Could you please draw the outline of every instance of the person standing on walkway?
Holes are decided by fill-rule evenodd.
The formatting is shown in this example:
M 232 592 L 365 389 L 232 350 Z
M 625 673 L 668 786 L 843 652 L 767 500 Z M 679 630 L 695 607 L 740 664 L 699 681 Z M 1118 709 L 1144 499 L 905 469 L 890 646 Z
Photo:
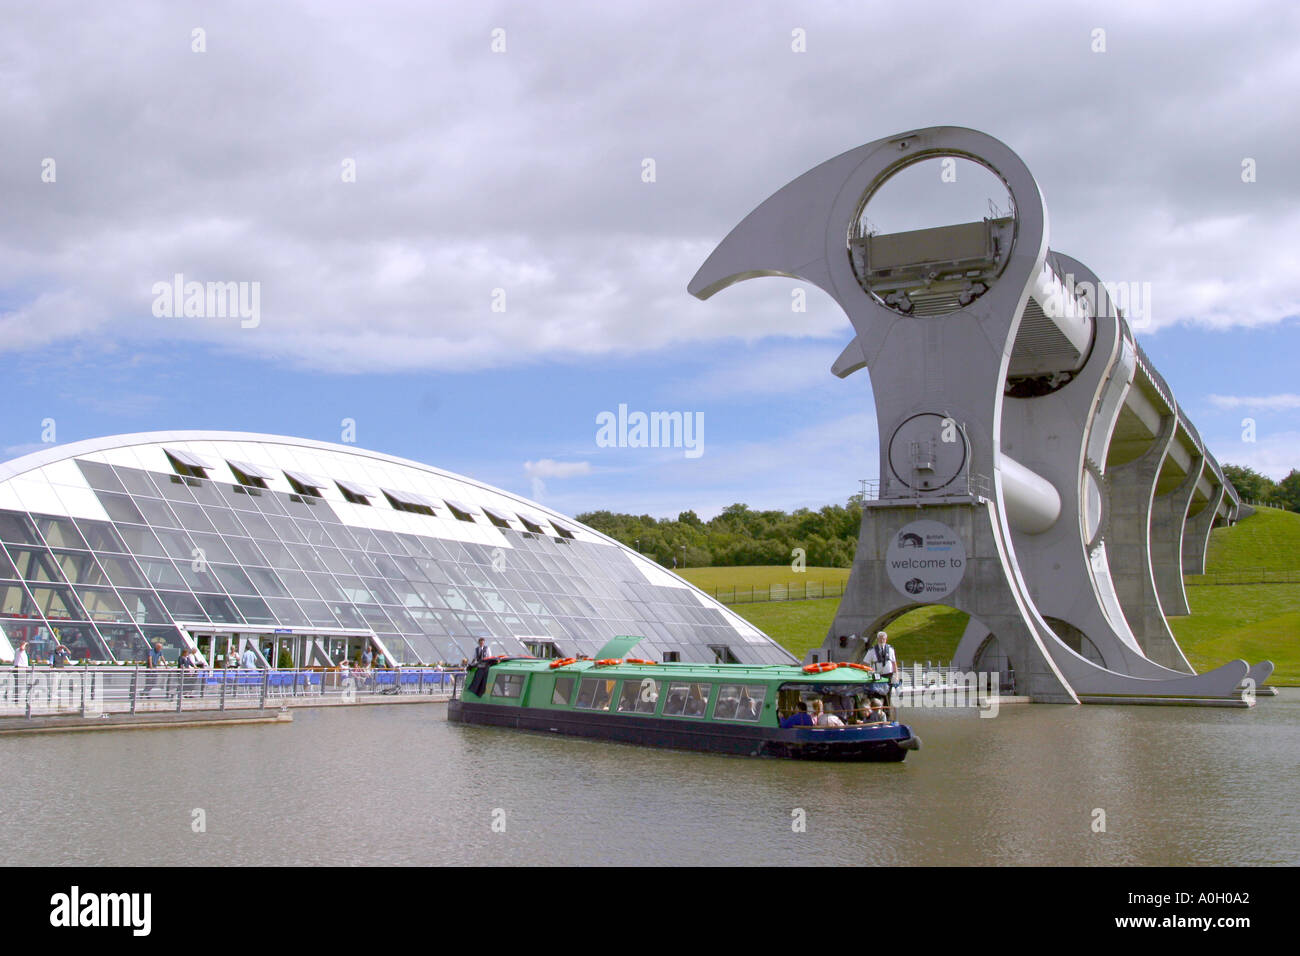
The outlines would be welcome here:
M 881 630 L 876 636 L 876 642 L 867 655 L 866 661 L 878 675 L 884 678 L 883 698 L 884 706 L 888 710 L 891 706 L 893 688 L 898 685 L 899 679 L 897 660 L 894 649 L 887 644 L 887 632 Z M 880 687 L 879 683 L 872 687 Z
M 19 644 L 15 654 L 13 666 L 14 697 L 15 703 L 20 705 L 25 698 L 27 685 L 27 672 L 30 666 L 27 640 L 23 639 Z
M 146 683 L 145 696 L 151 696 L 155 688 L 159 685 L 160 679 L 159 671 L 167 664 L 164 652 L 164 643 L 157 639 L 147 656 L 147 666 L 149 670 Z M 164 683 L 164 696 L 167 691 Z

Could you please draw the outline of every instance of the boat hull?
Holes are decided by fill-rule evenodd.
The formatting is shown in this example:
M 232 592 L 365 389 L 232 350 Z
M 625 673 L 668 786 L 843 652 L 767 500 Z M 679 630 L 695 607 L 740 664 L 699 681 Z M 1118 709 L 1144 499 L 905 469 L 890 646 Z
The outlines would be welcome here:
M 833 729 L 802 727 L 786 729 L 661 719 L 657 718 L 501 706 L 454 700 L 448 704 L 448 718 L 456 722 L 560 734 L 664 748 L 791 759 L 857 762 L 902 762 L 909 750 L 919 749 L 920 741 L 906 725 L 895 723 Z

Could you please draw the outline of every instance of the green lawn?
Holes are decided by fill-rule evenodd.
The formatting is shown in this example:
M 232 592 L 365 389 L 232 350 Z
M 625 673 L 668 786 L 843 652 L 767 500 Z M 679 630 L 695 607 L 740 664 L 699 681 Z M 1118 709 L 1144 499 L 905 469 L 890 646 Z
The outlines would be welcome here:
M 741 615 L 801 659 L 808 650 L 821 645 L 830 627 L 839 603 L 838 599 L 767 602 L 732 606 L 732 610 Z M 967 614 L 947 607 L 931 606 L 914 610 L 889 626 L 887 630 L 901 660 L 908 663 L 915 661 L 949 661 L 966 625 Z
M 810 584 L 815 588 L 818 583 L 823 583 L 829 589 L 838 589 L 849 577 L 849 568 L 810 567 L 801 573 L 796 573 L 787 565 L 774 566 L 713 567 L 680 569 L 677 573 L 692 584 L 711 594 L 720 589 L 725 593 L 733 589 L 739 589 L 742 594 L 749 588 L 765 589 L 773 585 L 783 585 L 793 588 L 797 591 Z
M 1232 527 L 1219 528 L 1212 531 L 1207 556 L 1207 572 L 1235 572 L 1256 569 L 1283 570 L 1292 571 L 1300 569 L 1300 513 L 1268 508 L 1258 508 L 1254 514 Z

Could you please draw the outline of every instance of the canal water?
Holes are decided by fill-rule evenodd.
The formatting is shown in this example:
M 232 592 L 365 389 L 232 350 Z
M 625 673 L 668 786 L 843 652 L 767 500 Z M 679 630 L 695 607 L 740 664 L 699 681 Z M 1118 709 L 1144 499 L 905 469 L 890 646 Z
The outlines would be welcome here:
M 40 735 L 0 739 L 0 786 L 5 824 L 3 863 L 28 865 L 711 864 L 1175 864 L 1300 864 L 1300 690 L 1286 689 L 1252 709 L 1015 705 L 986 720 L 974 710 L 913 710 L 904 714 L 925 745 L 902 764 L 833 765 L 692 754 L 447 724 L 444 704 L 297 709 L 292 724 Z

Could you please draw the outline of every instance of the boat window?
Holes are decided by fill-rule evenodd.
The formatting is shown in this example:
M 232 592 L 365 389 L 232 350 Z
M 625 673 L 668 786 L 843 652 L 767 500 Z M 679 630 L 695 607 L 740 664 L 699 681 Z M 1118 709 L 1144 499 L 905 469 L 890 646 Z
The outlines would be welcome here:
M 632 713 L 653 714 L 657 706 L 662 682 L 647 677 L 643 679 L 630 679 L 624 680 L 617 709 L 619 713 Z
M 596 678 L 588 678 L 581 681 L 576 706 L 581 709 L 605 711 L 609 709 L 616 680 Z
M 761 716 L 766 690 L 766 685 L 751 685 L 733 684 L 723 685 L 719 688 L 714 717 L 718 719 L 757 722 Z
M 859 684 L 816 684 L 799 682 L 783 684 L 778 690 L 778 719 L 785 719 L 795 714 L 799 700 L 806 704 L 810 715 L 815 715 L 819 702 L 824 713 L 838 718 L 846 725 L 871 722 L 879 717 L 879 713 L 873 714 L 871 702 L 868 695 L 869 685 Z
M 562 677 L 556 679 L 552 694 L 552 704 L 558 706 L 568 706 L 572 696 L 575 679 L 571 677 Z
M 674 682 L 669 685 L 668 695 L 664 711 L 665 716 L 703 717 L 707 710 L 712 685 L 708 683 L 694 683 Z
M 491 697 L 516 698 L 521 696 L 524 679 L 524 675 L 518 674 L 498 674 L 495 678 L 491 692 Z

